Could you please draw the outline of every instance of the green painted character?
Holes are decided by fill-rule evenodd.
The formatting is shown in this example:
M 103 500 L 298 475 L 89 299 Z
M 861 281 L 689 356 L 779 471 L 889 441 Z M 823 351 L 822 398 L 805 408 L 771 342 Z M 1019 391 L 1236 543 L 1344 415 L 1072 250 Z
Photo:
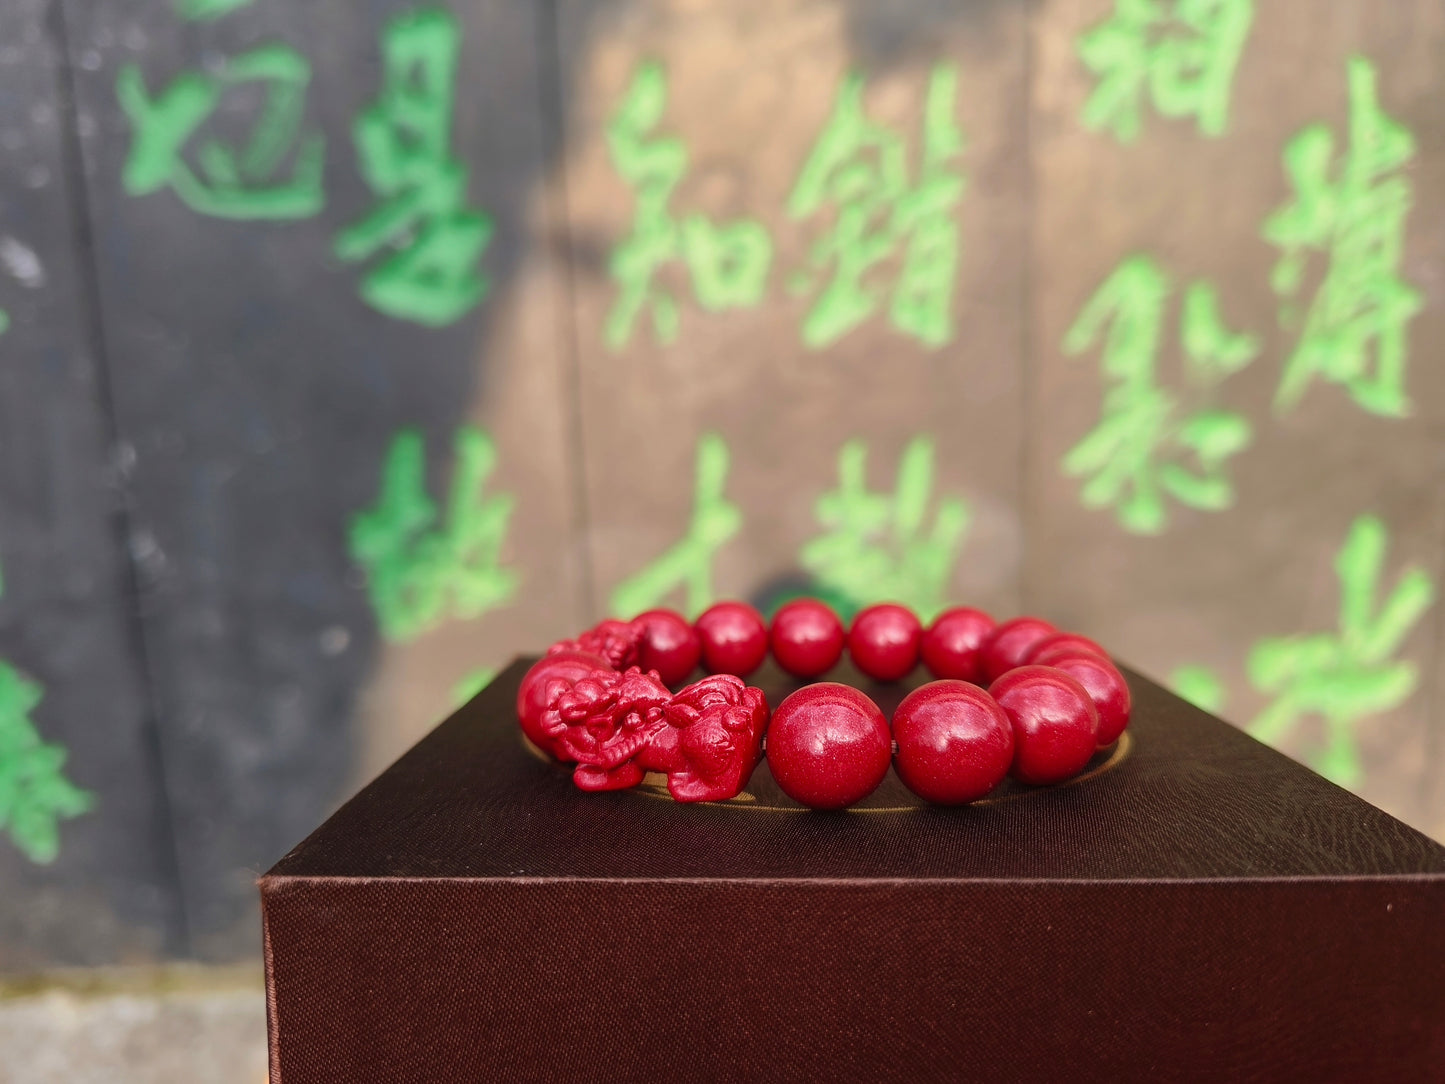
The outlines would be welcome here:
M 827 276 L 803 323 L 802 339 L 812 349 L 825 347 L 852 331 L 888 303 L 888 319 L 896 329 L 935 349 L 954 340 L 952 303 L 959 262 L 959 229 L 953 215 L 964 194 L 965 180 L 957 163 L 965 142 L 955 120 L 958 72 L 955 65 L 938 65 L 931 71 L 923 120 L 923 148 L 916 184 L 910 181 L 905 138 L 885 126 L 871 122 L 864 108 L 864 78 L 854 72 L 841 85 L 827 125 L 815 144 L 790 195 L 787 213 L 797 220 L 834 208 L 833 229 L 810 248 L 810 272 L 797 277 L 794 284 L 807 291 L 811 276 Z M 890 294 L 880 275 L 883 264 L 901 256 L 902 265 Z
M 1292 409 L 1315 377 L 1344 386 L 1359 406 L 1379 415 L 1402 416 L 1411 407 L 1404 387 L 1407 361 L 1407 324 L 1422 306 L 1420 295 L 1399 277 L 1406 217 L 1412 202 L 1412 183 L 1403 169 L 1414 157 L 1415 143 L 1410 132 L 1379 109 L 1375 69 L 1365 58 L 1355 57 L 1348 62 L 1350 147 L 1337 159 L 1334 133 L 1324 124 L 1313 124 L 1300 131 L 1284 148 L 1284 162 L 1295 196 L 1266 220 L 1262 235 L 1283 251 L 1271 279 L 1276 292 L 1291 298 L 1299 293 L 1311 253 L 1328 253 L 1325 275 L 1309 306 L 1300 336 L 1287 362 L 1275 399 L 1276 411 Z M 1294 310 L 1286 308 L 1281 319 L 1291 323 Z
M 1067 475 L 1086 478 L 1080 496 L 1086 508 L 1114 507 L 1118 521 L 1126 530 L 1141 534 L 1158 534 L 1167 524 L 1166 495 L 1195 509 L 1218 510 L 1232 504 L 1233 488 L 1224 468 L 1228 460 L 1251 442 L 1251 427 L 1244 417 L 1232 411 L 1205 408 L 1185 411 L 1181 397 L 1159 383 L 1158 359 L 1172 286 L 1164 270 L 1150 257 L 1139 255 L 1125 259 L 1088 301 L 1064 337 L 1063 350 L 1070 355 L 1080 355 L 1102 341 L 1102 372 L 1108 384 L 1100 423 L 1066 454 L 1061 465 Z M 1197 389 L 1207 390 L 1246 365 L 1259 353 L 1259 341 L 1252 336 L 1230 332 L 1221 321 L 1214 287 L 1198 280 L 1187 287 L 1181 311 L 1180 341 L 1188 376 Z
M 170 187 L 189 208 L 203 215 L 234 219 L 298 219 L 316 214 L 323 206 L 324 137 L 320 132 L 302 133 L 303 115 L 311 73 L 308 60 L 286 45 L 264 45 L 230 59 L 215 73 L 185 72 L 152 97 L 139 67 L 132 63 L 119 69 L 116 96 L 132 127 L 132 140 L 122 173 L 122 186 L 129 195 L 140 196 Z M 203 127 L 231 96 L 242 97 L 254 86 L 264 90 L 264 102 L 243 146 L 199 135 Z M 193 157 L 185 152 L 194 143 Z
M 619 617 L 628 617 L 663 604 L 674 591 L 680 588 L 685 591 L 685 609 L 693 617 L 713 603 L 712 566 L 716 551 L 739 531 L 742 525 L 742 513 L 724 494 L 729 467 L 729 452 L 721 436 L 708 433 L 699 438 L 696 452 L 694 506 L 688 531 L 685 537 L 645 567 L 615 587 L 610 598 L 611 611 Z
M 1083 107 L 1082 121 L 1089 130 L 1111 132 L 1121 143 L 1133 142 L 1140 134 L 1145 96 L 1159 114 L 1172 118 L 1193 117 L 1200 132 L 1209 137 L 1222 136 L 1227 126 L 1233 76 L 1254 17 L 1254 0 L 1115 0 L 1114 14 L 1079 37 L 1076 50 L 1098 81 Z
M 840 450 L 838 488 L 818 498 L 814 515 L 825 532 L 804 545 L 799 554 L 800 563 L 826 591 L 836 592 L 860 605 L 889 600 L 911 607 L 925 623 L 950 603 L 949 585 L 968 529 L 969 511 L 965 502 L 955 498 L 940 498 L 929 526 L 929 508 L 934 498 L 934 449 L 931 439 L 915 437 L 901 455 L 893 493 L 870 493 L 866 478 L 867 446 L 860 440 L 851 440 Z
M 666 344 L 675 340 L 679 323 L 678 300 L 655 280 L 667 266 L 680 262 L 687 267 L 698 303 L 709 312 L 748 307 L 760 301 L 772 260 L 772 240 L 765 228 L 753 219 L 740 219 L 720 225 L 699 214 L 677 221 L 669 208 L 676 189 L 688 171 L 688 151 L 680 139 L 653 134 L 666 110 L 668 90 L 666 73 L 660 64 L 648 61 L 637 68 L 622 102 L 607 125 L 607 144 L 613 167 L 634 192 L 635 206 L 631 232 L 612 252 L 608 268 L 620 291 L 607 319 L 604 335 L 609 348 L 620 349 L 630 340 L 636 322 L 645 312 L 650 315 L 655 339 Z
M 1170 674 L 1169 685 L 1179 697 L 1212 714 L 1218 715 L 1223 712 L 1227 699 L 1227 692 L 1217 675 L 1207 667 L 1195 665 L 1185 665 L 1177 668 Z
M 200 22 L 212 21 L 250 4 L 253 0 L 173 0 L 173 7 L 179 17 L 185 21 Z
M 0 662 L 0 829 L 6 829 L 13 843 L 32 861 L 43 864 L 53 861 L 59 853 L 58 821 L 85 813 L 93 806 L 93 795 L 76 787 L 62 774 L 67 752 L 62 746 L 43 743 L 29 716 L 44 695 L 40 686 L 26 679 L 7 663 Z
M 369 594 L 383 634 L 391 640 L 406 641 L 439 624 L 448 614 L 468 620 L 510 602 L 518 587 L 518 573 L 501 565 L 500 552 L 506 536 L 514 500 L 508 495 L 486 496 L 482 491 L 496 464 L 496 449 L 486 432 L 466 425 L 455 436 L 455 462 L 444 523 L 439 521 L 437 507 L 427 493 L 423 436 L 413 429 L 403 430 L 393 439 L 384 467 L 381 493 L 376 505 L 353 518 L 350 533 L 350 553 L 367 570 Z
M 475 267 L 493 234 L 492 218 L 466 207 L 469 172 L 451 153 L 451 124 L 461 32 L 455 17 L 443 9 L 422 9 L 393 18 L 384 29 L 381 40 L 385 72 L 380 97 L 353 123 L 353 137 L 365 181 L 382 200 L 366 217 L 337 234 L 334 249 L 338 258 L 350 262 L 366 260 L 383 251 L 387 254 L 362 279 L 361 296 L 380 313 L 434 327 L 450 324 L 474 307 L 487 293 L 487 284 Z
M 459 706 L 469 701 L 489 685 L 498 672 L 495 668 L 483 667 L 470 671 L 454 684 L 452 690 L 453 702 Z
M 1255 645 L 1247 661 L 1251 685 L 1274 698 L 1249 724 L 1249 731 L 1262 741 L 1278 745 L 1308 714 L 1322 717 L 1326 727 L 1326 745 L 1313 763 L 1321 773 L 1346 787 L 1357 783 L 1361 773 L 1355 730 L 1362 718 L 1397 708 L 1409 698 L 1419 682 L 1415 665 L 1392 658 L 1434 600 L 1434 586 L 1428 574 L 1416 567 L 1403 572 L 1386 599 L 1378 598 L 1388 542 L 1386 527 L 1376 516 L 1357 517 L 1334 563 L 1340 592 L 1338 628 L 1332 633 L 1265 639 Z
M 0 310 L 0 334 L 4 334 L 10 325 L 10 319 L 8 315 L 4 310 Z

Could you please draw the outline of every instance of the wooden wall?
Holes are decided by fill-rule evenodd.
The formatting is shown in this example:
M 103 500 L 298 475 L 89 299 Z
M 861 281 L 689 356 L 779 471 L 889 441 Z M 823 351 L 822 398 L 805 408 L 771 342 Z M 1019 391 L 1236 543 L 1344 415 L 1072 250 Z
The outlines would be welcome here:
M 959 599 L 1008 615 L 1026 607 L 1080 630 L 1426 831 L 1445 837 L 1445 638 L 1434 596 L 1445 572 L 1445 380 L 1432 352 L 1445 337 L 1445 16 L 1436 4 L 1220 0 L 1203 21 L 1131 26 L 1111 1 L 521 0 L 283 4 L 273 0 L 17 0 L 0 17 L 0 663 L 40 699 L 0 695 L 0 775 L 45 761 L 48 784 L 27 834 L 0 824 L 0 970 L 189 954 L 219 960 L 257 952 L 254 877 L 515 653 L 535 650 L 616 607 L 742 595 L 764 604 L 811 584 L 845 604 L 898 595 L 926 610 Z

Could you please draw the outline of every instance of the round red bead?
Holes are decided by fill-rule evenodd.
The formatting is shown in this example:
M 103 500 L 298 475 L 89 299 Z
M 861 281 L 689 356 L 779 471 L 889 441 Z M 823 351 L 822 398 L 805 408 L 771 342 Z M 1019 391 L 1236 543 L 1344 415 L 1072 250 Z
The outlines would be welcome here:
M 861 691 L 839 683 L 821 682 L 801 688 L 786 697 L 773 713 L 767 733 L 766 755 L 773 778 L 787 795 L 803 805 L 822 810 L 842 809 L 863 799 L 876 788 L 886 775 L 891 758 L 891 739 L 886 718 L 876 704 Z
M 921 625 L 916 616 L 904 606 L 886 603 L 871 606 L 858 613 L 853 622 L 847 640 L 850 656 L 859 670 L 876 681 L 889 682 L 900 680 L 917 665 L 922 637 Z
M 634 621 L 643 625 L 644 631 L 639 648 L 639 665 L 645 670 L 656 670 L 664 684 L 672 685 L 682 681 L 697 667 L 701 656 L 701 643 L 697 633 L 681 614 L 666 608 L 650 610 L 639 615 Z
M 1049 635 L 1035 643 L 1022 661 L 1027 664 L 1052 665 L 1049 657 L 1067 655 L 1082 651 L 1108 659 L 1108 652 L 1096 642 L 1079 634 L 1063 632 Z
M 1024 616 L 1014 618 L 999 624 L 981 648 L 982 670 L 983 679 L 990 682 L 1010 670 L 1022 665 L 1027 654 L 1044 638 L 1056 634 L 1058 630 L 1050 623 L 1040 618 Z
M 1039 785 L 1058 783 L 1073 777 L 1085 767 L 1095 751 L 1099 729 L 1098 713 L 1087 691 L 1075 678 L 1056 668 L 1030 665 L 1013 669 L 994 682 L 988 690 L 1011 721 L 1015 740 L 1012 774 L 1022 782 Z
M 768 653 L 768 636 L 764 620 L 755 608 L 741 601 L 724 601 L 713 605 L 697 618 L 694 627 L 700 639 L 703 666 L 711 673 L 724 673 L 744 677 L 758 668 Z
M 576 650 L 567 650 L 546 656 L 533 665 L 523 677 L 518 690 L 516 708 L 520 726 L 526 737 L 545 751 L 559 755 L 552 740 L 542 729 L 542 717 L 547 709 L 548 684 L 553 678 L 575 683 L 598 670 L 611 670 L 610 663 L 600 655 Z
M 1112 744 L 1127 729 L 1132 707 L 1131 695 L 1128 685 L 1120 671 L 1106 658 L 1084 650 L 1076 650 L 1071 653 L 1060 650 L 1050 652 L 1047 665 L 1067 673 L 1082 685 L 1094 704 L 1099 716 L 1099 730 L 1096 741 L 1100 747 Z
M 829 606 L 815 599 L 801 598 L 786 603 L 774 615 L 770 631 L 771 648 L 774 659 L 784 671 L 801 678 L 814 678 L 824 673 L 839 661 L 845 641 L 845 633 L 841 620 Z
M 1001 782 L 1010 769 L 1014 753 L 1014 735 L 1009 718 L 995 700 L 980 687 L 960 680 L 947 679 L 930 682 L 909 693 L 894 712 L 892 728 L 898 747 L 894 763 L 899 776 L 910 789 L 927 801 L 947 805 L 963 804 L 982 798 Z
M 921 637 L 920 652 L 923 663 L 935 677 L 977 682 L 983 679 L 980 649 L 995 627 L 994 619 L 983 611 L 966 607 L 958 607 L 943 611 Z

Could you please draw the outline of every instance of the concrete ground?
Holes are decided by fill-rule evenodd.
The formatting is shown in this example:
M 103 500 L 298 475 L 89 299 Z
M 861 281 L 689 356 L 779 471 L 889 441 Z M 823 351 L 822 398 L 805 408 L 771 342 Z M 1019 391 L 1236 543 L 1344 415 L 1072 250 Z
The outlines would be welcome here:
M 34 978 L 0 978 L 0 1084 L 267 1084 L 264 986 L 260 964 L 235 967 L 168 966 L 163 968 L 48 973 Z

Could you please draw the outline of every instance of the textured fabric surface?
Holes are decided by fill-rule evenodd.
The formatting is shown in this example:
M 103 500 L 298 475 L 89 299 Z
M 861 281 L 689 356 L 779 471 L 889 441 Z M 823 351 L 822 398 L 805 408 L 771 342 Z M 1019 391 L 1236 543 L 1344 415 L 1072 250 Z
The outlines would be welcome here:
M 1426 1079 L 1445 1059 L 1445 849 L 1131 673 L 1138 711 L 1129 747 L 1099 756 L 1088 778 L 1058 789 L 1010 791 L 980 808 L 951 811 L 913 807 L 892 778 L 869 810 L 829 815 L 791 810 L 761 771 L 742 802 L 686 808 L 645 793 L 580 795 L 562 771 L 522 747 L 510 712 L 520 663 L 359 795 L 262 880 L 275 1084 L 329 1081 L 590 1080 Z M 787 690 L 775 673 L 762 679 L 772 700 Z

